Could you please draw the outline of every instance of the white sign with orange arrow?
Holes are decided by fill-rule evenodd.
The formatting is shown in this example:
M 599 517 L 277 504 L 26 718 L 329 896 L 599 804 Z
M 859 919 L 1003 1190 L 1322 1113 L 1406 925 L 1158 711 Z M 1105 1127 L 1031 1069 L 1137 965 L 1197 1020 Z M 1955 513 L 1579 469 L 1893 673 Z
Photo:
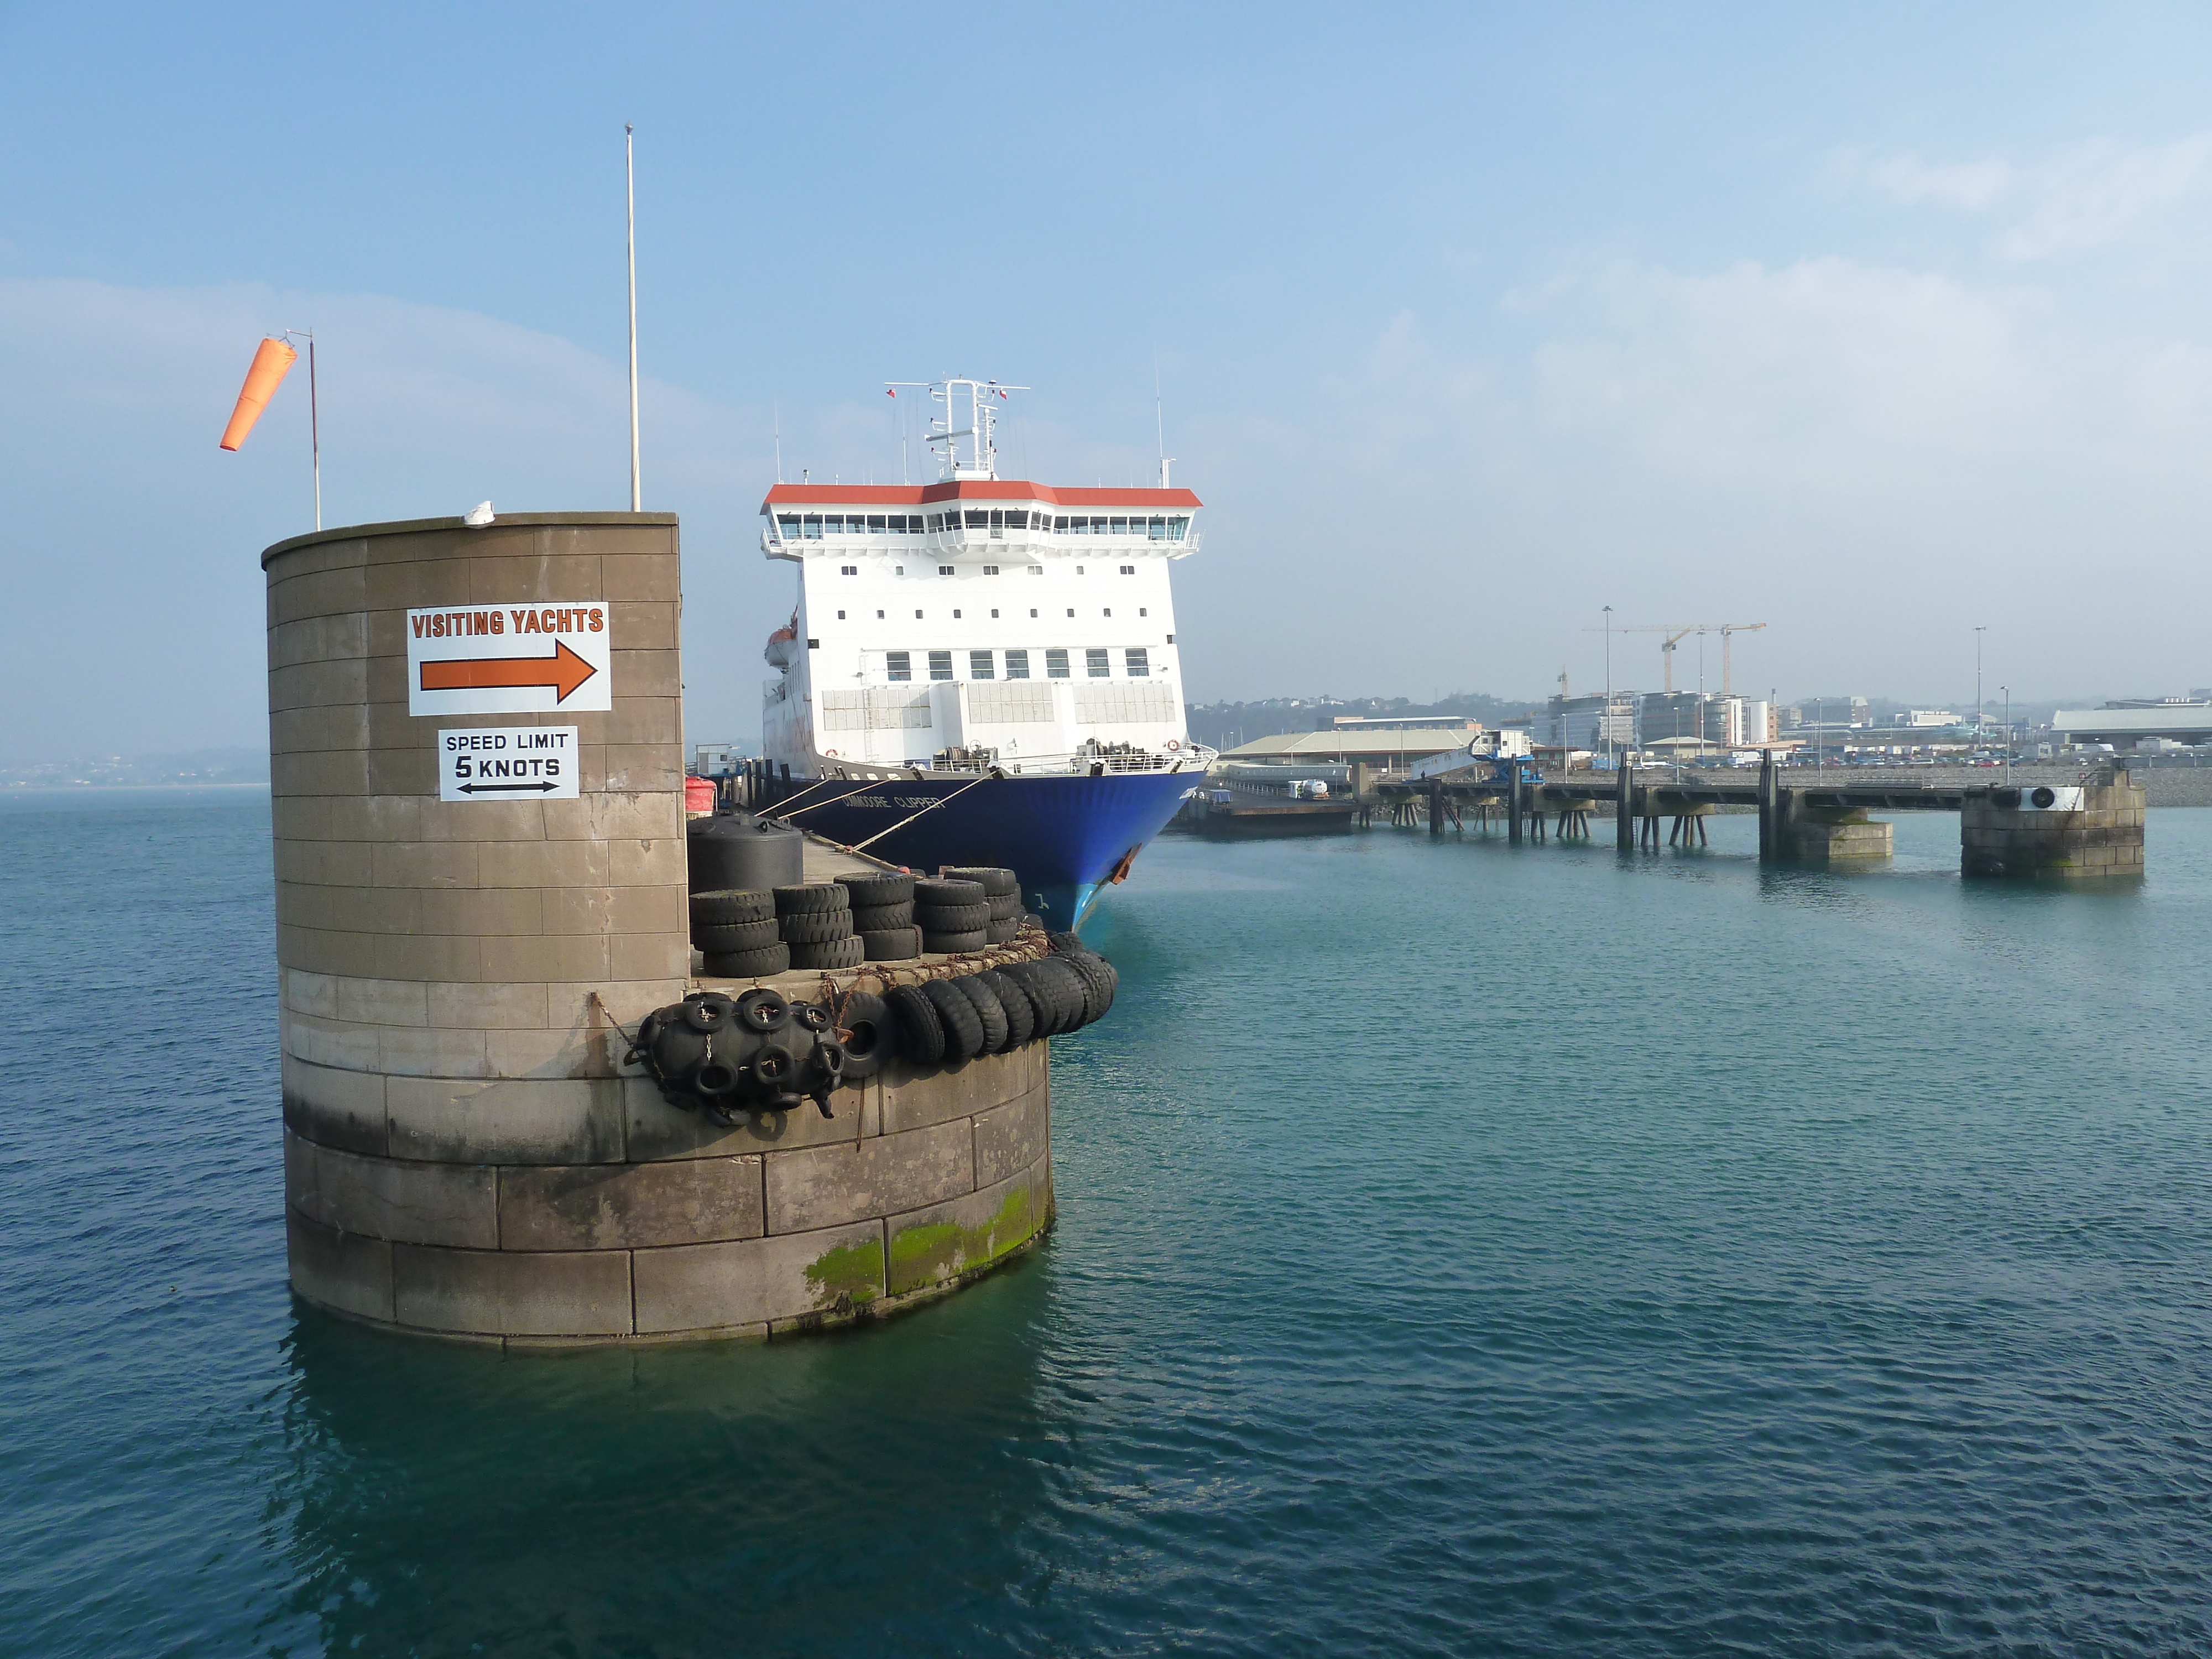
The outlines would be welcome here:
M 411 715 L 609 711 L 611 708 L 611 627 L 605 601 L 572 604 L 476 605 L 411 609 L 405 613 L 409 711 Z

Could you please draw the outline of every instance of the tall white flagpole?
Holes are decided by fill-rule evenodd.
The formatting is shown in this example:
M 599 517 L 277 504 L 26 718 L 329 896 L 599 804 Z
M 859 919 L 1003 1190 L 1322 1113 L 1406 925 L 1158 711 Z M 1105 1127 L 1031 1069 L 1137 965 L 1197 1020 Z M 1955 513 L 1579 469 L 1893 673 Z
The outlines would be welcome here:
M 626 173 L 628 183 L 628 240 L 630 465 L 630 511 L 641 511 L 636 317 L 636 293 L 635 240 L 634 125 L 625 124 Z

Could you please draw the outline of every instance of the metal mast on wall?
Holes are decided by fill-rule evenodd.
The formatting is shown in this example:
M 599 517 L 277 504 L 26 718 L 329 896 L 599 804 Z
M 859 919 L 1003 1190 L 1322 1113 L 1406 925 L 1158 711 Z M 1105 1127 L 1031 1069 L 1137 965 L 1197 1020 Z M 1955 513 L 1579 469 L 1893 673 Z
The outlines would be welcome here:
M 641 512 L 635 240 L 634 125 L 625 124 L 626 176 L 628 201 L 627 246 L 629 301 L 629 372 L 630 467 L 630 511 Z

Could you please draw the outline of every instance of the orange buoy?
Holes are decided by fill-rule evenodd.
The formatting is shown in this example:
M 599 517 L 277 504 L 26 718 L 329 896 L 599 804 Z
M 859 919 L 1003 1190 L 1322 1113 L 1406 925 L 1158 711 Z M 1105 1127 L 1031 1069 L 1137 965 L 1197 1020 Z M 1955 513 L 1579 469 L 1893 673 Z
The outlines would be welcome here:
M 299 354 L 284 341 L 273 337 L 264 338 L 256 352 L 232 416 L 219 446 L 226 451 L 238 451 Z

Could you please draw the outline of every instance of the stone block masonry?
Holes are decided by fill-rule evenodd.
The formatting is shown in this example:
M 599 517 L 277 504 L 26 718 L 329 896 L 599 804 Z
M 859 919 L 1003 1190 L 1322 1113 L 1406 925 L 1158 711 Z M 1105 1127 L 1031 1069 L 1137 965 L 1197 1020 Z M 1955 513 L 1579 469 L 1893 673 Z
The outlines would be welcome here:
M 2138 878 L 2144 873 L 2146 791 L 2108 769 L 2082 789 L 2080 810 L 2041 810 L 2002 804 L 2003 797 L 1996 790 L 1971 794 L 1961 809 L 1961 871 L 1964 877 L 2069 882 Z
M 624 1028 L 692 988 L 684 835 L 678 524 L 671 514 L 507 515 L 481 531 L 444 520 L 342 528 L 279 544 L 265 553 L 287 1219 L 292 1283 L 302 1298 L 352 1318 L 416 1332 L 513 1346 L 770 1335 L 876 1314 L 943 1292 L 1038 1239 L 1052 1220 L 1047 1044 L 926 1071 L 897 1066 L 836 1092 L 828 1121 L 811 1108 L 724 1127 L 669 1105 L 625 1058 Z M 603 615 L 611 633 L 603 695 L 589 708 L 493 699 L 464 714 L 410 712 L 408 611 L 495 607 Z M 441 800 L 437 742 L 441 727 L 577 727 L 577 797 Z M 508 653 L 495 672 L 526 672 L 534 647 L 502 632 L 483 648 Z

